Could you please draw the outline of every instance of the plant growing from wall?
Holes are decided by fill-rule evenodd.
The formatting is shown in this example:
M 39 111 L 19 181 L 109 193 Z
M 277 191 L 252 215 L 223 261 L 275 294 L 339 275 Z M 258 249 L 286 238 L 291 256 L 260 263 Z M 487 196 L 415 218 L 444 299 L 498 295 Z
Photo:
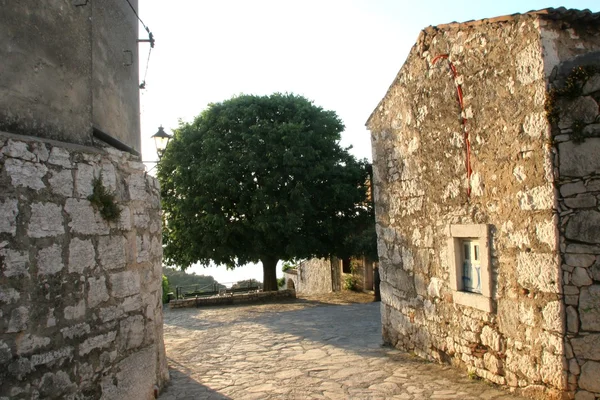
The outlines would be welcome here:
M 115 194 L 106 188 L 103 183 L 102 174 L 100 173 L 98 177 L 94 177 L 92 181 L 93 193 L 87 197 L 88 199 L 106 221 L 116 221 L 120 218 L 121 211 L 116 202 L 116 198 Z
M 548 121 L 552 124 L 559 123 L 560 108 L 556 105 L 558 98 L 563 97 L 569 99 L 574 99 L 582 94 L 582 90 L 585 84 L 591 76 L 599 72 L 600 70 L 597 66 L 589 65 L 576 67 L 572 70 L 566 78 L 564 84 L 561 88 L 553 87 L 547 91 L 544 107 Z M 583 134 L 583 125 L 582 121 L 574 121 L 572 125 L 573 135 L 573 140 L 577 143 L 583 142 L 585 138 Z

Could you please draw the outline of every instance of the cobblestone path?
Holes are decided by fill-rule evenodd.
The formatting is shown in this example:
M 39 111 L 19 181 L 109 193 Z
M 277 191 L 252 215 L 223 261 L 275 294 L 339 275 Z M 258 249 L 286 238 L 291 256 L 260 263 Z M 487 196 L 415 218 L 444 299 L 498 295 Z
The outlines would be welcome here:
M 158 399 L 163 400 L 202 399 L 465 399 L 508 400 L 517 398 L 483 382 L 471 380 L 465 374 L 444 366 L 425 362 L 393 349 L 381 346 L 379 303 L 328 305 L 313 301 L 300 301 L 278 304 L 190 309 L 165 310 L 165 340 L 172 382 Z

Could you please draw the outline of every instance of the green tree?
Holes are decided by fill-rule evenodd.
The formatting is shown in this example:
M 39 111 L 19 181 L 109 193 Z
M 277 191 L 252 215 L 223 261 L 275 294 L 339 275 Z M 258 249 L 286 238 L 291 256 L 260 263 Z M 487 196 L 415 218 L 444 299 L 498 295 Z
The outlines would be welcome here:
M 166 261 L 186 268 L 196 262 L 207 265 L 211 262 L 233 268 L 251 262 L 262 261 L 264 290 L 277 290 L 276 267 L 278 260 L 330 255 L 340 247 L 344 240 L 344 232 L 358 219 L 364 218 L 369 164 L 364 160 L 358 161 L 338 144 L 344 125 L 334 112 L 324 110 L 303 97 L 290 94 L 274 94 L 270 96 L 243 95 L 220 103 L 212 104 L 191 123 L 181 123 L 157 168 L 161 187 L 165 219 L 164 240 Z

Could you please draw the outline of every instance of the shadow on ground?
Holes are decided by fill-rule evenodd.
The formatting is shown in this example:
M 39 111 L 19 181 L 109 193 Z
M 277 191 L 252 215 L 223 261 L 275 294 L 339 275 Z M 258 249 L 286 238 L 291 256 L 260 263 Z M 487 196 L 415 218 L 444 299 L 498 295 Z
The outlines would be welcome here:
M 162 392 L 160 396 L 161 400 L 190 399 L 228 400 L 232 399 L 208 387 L 193 379 L 193 371 L 172 359 L 168 358 L 169 367 L 170 381 L 168 385 Z

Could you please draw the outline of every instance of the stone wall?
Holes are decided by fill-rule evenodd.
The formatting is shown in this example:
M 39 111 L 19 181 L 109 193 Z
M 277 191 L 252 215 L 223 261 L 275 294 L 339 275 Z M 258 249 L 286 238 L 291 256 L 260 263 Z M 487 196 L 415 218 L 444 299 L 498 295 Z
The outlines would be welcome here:
M 224 295 L 220 296 L 202 297 L 171 301 L 168 306 L 172 309 L 177 308 L 204 307 L 243 304 L 264 303 L 296 298 L 296 292 L 293 290 L 289 290 L 285 290 L 273 291 Z
M 61 399 L 151 399 L 156 385 L 159 389 L 168 378 L 162 334 L 161 279 L 161 222 L 158 183 L 145 173 L 143 164 L 135 157 L 111 148 L 100 149 L 22 136 L 0 133 L 0 285 L 0 399 L 23 399 L 36 398 Z M 101 175 L 105 188 L 114 192 L 121 214 L 117 222 L 107 222 L 87 199 L 92 192 L 92 179 Z
M 296 292 L 299 294 L 308 295 L 326 293 L 332 292 L 332 270 L 331 261 L 323 258 L 322 259 L 314 258 L 302 262 L 297 269 Z
M 555 158 L 555 173 L 557 177 L 560 244 L 564 301 L 566 309 L 566 328 L 567 332 L 565 353 L 567 358 L 569 390 L 577 390 L 576 400 L 592 400 L 600 396 L 600 213 L 598 208 L 600 196 L 600 119 L 598 108 L 600 97 L 600 51 L 593 56 L 568 60 L 555 66 L 555 71 L 550 80 L 549 108 L 555 119 L 552 127 Z
M 491 22 L 481 21 L 470 24 L 454 24 L 424 30 L 388 92 L 368 121 L 372 136 L 376 211 L 381 283 L 383 335 L 386 342 L 429 359 L 451 363 L 481 377 L 529 395 L 550 398 L 568 390 L 565 336 L 565 309 L 562 296 L 557 233 L 558 213 L 554 183 L 554 155 L 545 107 L 547 77 L 542 56 L 550 42 L 541 43 L 540 20 L 535 15 L 522 15 Z M 489 228 L 491 312 L 455 303 L 451 284 L 454 267 L 448 260 L 450 228 L 454 224 L 483 224 Z M 470 161 L 473 172 L 469 182 L 471 193 L 467 194 L 466 156 L 462 120 L 466 121 L 471 146 Z M 448 54 L 459 75 L 454 81 L 446 60 L 432 62 L 440 54 Z M 458 106 L 456 84 L 460 84 L 464 98 L 464 110 Z M 581 52 L 589 51 L 581 41 Z

